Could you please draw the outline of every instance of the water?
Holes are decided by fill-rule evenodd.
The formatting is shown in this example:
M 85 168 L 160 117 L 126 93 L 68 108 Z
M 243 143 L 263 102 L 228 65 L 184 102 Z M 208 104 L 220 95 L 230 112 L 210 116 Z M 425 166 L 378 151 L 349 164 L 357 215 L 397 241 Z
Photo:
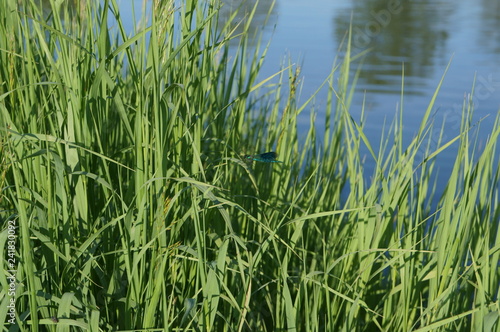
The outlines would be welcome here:
M 473 82 L 476 77 L 475 93 L 471 95 L 475 108 L 473 123 L 485 117 L 479 128 L 479 142 L 484 144 L 500 105 L 500 1 L 453 0 L 389 1 L 278 0 L 269 21 L 264 29 L 264 42 L 272 40 L 261 77 L 267 77 L 278 70 L 286 56 L 301 66 L 303 82 L 301 100 L 305 101 L 321 84 L 328 74 L 352 19 L 353 29 L 352 47 L 355 54 L 371 49 L 364 59 L 362 70 L 350 110 L 355 119 L 359 119 L 364 99 L 367 118 L 365 133 L 376 148 L 379 141 L 384 121 L 389 124 L 400 106 L 402 69 L 404 64 L 405 85 L 403 122 L 406 143 L 414 137 L 424 113 L 449 62 L 450 66 L 433 110 L 436 129 L 445 126 L 444 140 L 449 141 L 458 135 L 464 98 L 472 91 Z M 438 160 L 439 174 L 444 180 L 451 171 L 455 156 L 456 144 L 440 155 Z M 318 95 L 315 106 L 321 120 L 321 107 L 326 104 L 326 90 Z M 374 165 L 366 149 L 366 168 L 369 175 Z M 309 121 L 309 114 L 303 114 L 302 129 L 306 132 Z
M 352 52 L 357 53 L 370 49 L 365 58 L 350 111 L 355 119 L 359 119 L 364 99 L 367 118 L 365 133 L 376 149 L 384 122 L 390 123 L 400 103 L 402 69 L 404 64 L 405 90 L 403 109 L 405 141 L 409 143 L 417 131 L 424 113 L 447 65 L 451 62 L 433 111 L 436 128 L 445 125 L 445 142 L 458 135 L 464 98 L 471 90 L 476 76 L 475 94 L 471 95 L 475 108 L 473 123 L 489 115 L 480 125 L 479 140 L 483 145 L 500 105 L 500 1 L 476 0 L 422 0 L 418 1 L 386 0 L 345 1 L 325 0 L 277 0 L 272 8 L 270 0 L 261 0 L 253 24 L 255 30 L 263 33 L 262 43 L 272 42 L 260 77 L 265 78 L 277 72 L 287 57 L 300 66 L 302 75 L 302 88 L 299 103 L 308 99 L 326 78 L 338 53 L 338 48 L 348 29 L 352 18 L 353 29 Z M 455 156 L 454 145 L 438 157 L 439 175 L 445 179 L 451 169 Z M 322 119 L 322 109 L 326 104 L 326 89 L 317 96 L 315 104 L 318 119 Z M 242 0 L 226 0 L 222 14 L 227 15 L 241 4 Z M 309 115 L 305 112 L 299 122 L 303 131 L 308 131 Z M 373 163 L 367 150 L 361 152 L 367 156 L 366 163 L 367 175 L 371 174 Z M 126 18 L 128 1 L 122 1 L 124 5 L 122 15 Z M 256 0 L 248 0 L 244 8 L 251 8 Z M 132 1 L 137 8 L 142 1 Z M 319 129 L 323 123 L 317 123 Z M 271 15 L 267 17 L 270 7 Z

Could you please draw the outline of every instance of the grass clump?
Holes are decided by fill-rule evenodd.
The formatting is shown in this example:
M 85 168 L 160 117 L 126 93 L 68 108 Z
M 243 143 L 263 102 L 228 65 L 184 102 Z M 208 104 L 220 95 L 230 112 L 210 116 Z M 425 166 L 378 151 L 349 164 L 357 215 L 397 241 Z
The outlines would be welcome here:
M 330 93 L 325 114 L 322 144 L 318 144 L 313 111 L 309 133 L 303 137 L 297 131 L 297 117 L 309 107 L 311 99 L 297 106 L 300 73 L 292 64 L 268 79 L 257 76 L 267 49 L 248 50 L 248 30 L 254 11 L 249 12 L 243 27 L 218 23 L 218 2 L 187 1 L 177 8 L 174 1 L 153 1 L 150 24 L 138 25 L 133 35 L 127 35 L 115 1 L 79 2 L 77 7 L 49 0 L 49 9 L 29 0 L 19 9 L 15 0 L 0 3 L 0 58 L 1 202 L 1 221 L 17 225 L 15 268 L 8 267 L 8 227 L 0 235 L 3 264 L 1 318 L 9 319 L 6 303 L 13 297 L 16 303 L 15 325 L 21 331 L 77 330 L 316 331 L 499 331 L 499 198 L 498 138 L 500 131 L 498 112 L 488 141 L 478 150 L 473 133 L 481 124 L 471 124 L 472 104 L 464 103 L 462 127 L 455 139 L 432 141 L 430 115 L 439 86 L 424 115 L 420 129 L 408 146 L 403 146 L 401 114 L 397 116 L 378 149 L 363 134 L 363 119 L 356 121 L 348 114 L 354 83 L 349 81 L 350 67 L 355 58 L 347 41 L 342 62 L 334 66 L 327 82 Z M 455 165 L 444 192 L 433 207 L 435 157 L 452 144 L 459 146 Z M 247 163 L 241 155 L 277 150 L 281 164 Z M 376 168 L 369 182 L 365 177 L 360 147 L 367 146 Z M 16 294 L 10 297 L 8 275 L 15 274 Z M 116 19 L 116 29 L 108 28 L 109 14 Z M 228 49 L 228 42 L 239 42 L 235 52 Z

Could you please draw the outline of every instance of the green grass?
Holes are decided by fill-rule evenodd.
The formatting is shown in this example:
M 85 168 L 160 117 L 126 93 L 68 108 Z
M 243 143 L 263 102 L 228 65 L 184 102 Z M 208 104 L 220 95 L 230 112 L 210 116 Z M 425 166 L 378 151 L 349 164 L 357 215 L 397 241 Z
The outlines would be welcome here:
M 216 2 L 187 1 L 181 8 L 168 1 L 153 1 L 153 15 L 130 36 L 125 31 L 114 0 L 105 1 L 103 9 L 91 1 L 76 8 L 50 0 L 53 11 L 49 17 L 35 1 L 18 8 L 15 0 L 0 1 L 0 178 L 1 258 L 0 316 L 6 322 L 2 330 L 41 331 L 158 331 L 162 330 L 235 331 L 500 331 L 499 314 L 500 255 L 498 138 L 500 133 L 500 113 L 487 118 L 494 123 L 488 142 L 476 142 L 481 123 L 471 123 L 472 105 L 464 102 L 461 130 L 454 139 L 443 140 L 443 128 L 433 129 L 431 113 L 440 85 L 430 101 L 419 130 L 409 145 L 403 145 L 402 108 L 380 142 L 369 142 L 363 132 L 364 117 L 355 121 L 348 113 L 355 82 L 348 79 L 358 55 L 351 54 L 348 37 L 339 60 L 325 83 L 329 90 L 324 132 L 318 133 L 313 125 L 304 139 L 297 130 L 298 115 L 311 109 L 312 97 L 301 105 L 296 104 L 301 72 L 291 64 L 267 79 L 258 75 L 267 49 L 264 45 L 252 52 L 248 45 L 250 13 L 242 26 L 218 23 Z M 436 180 L 447 183 L 444 193 L 435 193 L 436 157 L 452 144 L 458 149 L 451 176 Z M 16 223 L 16 296 L 8 295 L 8 221 Z M 284 164 L 248 164 L 241 156 L 275 150 Z M 367 182 L 360 148 L 367 147 L 376 169 Z M 11 298 L 16 299 L 15 325 L 9 325 L 7 305 Z M 108 15 L 115 15 L 118 23 L 113 30 L 108 25 Z M 229 53 L 228 43 L 240 45 Z M 311 111 L 311 125 L 317 114 Z

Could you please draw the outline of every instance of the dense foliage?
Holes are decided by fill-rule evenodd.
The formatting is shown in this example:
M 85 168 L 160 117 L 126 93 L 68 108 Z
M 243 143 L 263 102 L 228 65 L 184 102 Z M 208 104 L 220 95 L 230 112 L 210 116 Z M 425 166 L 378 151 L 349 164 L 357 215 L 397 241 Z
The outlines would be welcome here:
M 363 133 L 363 118 L 355 121 L 348 113 L 355 77 L 348 75 L 357 56 L 351 53 L 349 40 L 324 85 L 329 91 L 328 107 L 321 112 L 325 126 L 318 134 L 311 99 L 298 106 L 296 95 L 301 75 L 296 66 L 288 65 L 267 79 L 258 75 L 267 49 L 248 47 L 250 11 L 239 25 L 219 19 L 217 1 L 153 1 L 151 16 L 139 22 L 131 36 L 123 26 L 115 0 L 100 3 L 49 1 L 43 6 L 37 1 L 28 1 L 20 8 L 15 0 L 0 1 L 0 217 L 4 226 L 0 235 L 2 259 L 0 316 L 7 322 L 4 331 L 15 325 L 22 331 L 53 331 L 62 326 L 72 331 L 168 330 L 235 331 L 500 331 L 499 314 L 500 255 L 498 137 L 500 133 L 500 114 L 492 115 L 493 130 L 479 150 L 473 134 L 482 124 L 471 124 L 472 104 L 464 102 L 461 131 L 449 141 L 436 134 L 430 116 L 439 87 L 424 114 L 420 129 L 408 146 L 403 144 L 401 114 L 397 114 L 380 145 L 368 141 Z M 436 177 L 435 156 L 452 145 L 459 151 L 450 178 Z M 242 155 L 276 150 L 280 163 L 249 162 Z M 9 223 L 16 226 L 14 269 L 8 265 Z M 298 115 L 310 111 L 311 125 L 307 135 L 297 132 Z M 367 178 L 360 149 L 367 147 L 376 170 Z M 12 326 L 7 304 L 14 297 L 17 313 Z M 15 274 L 15 296 L 8 295 L 10 274 Z M 435 180 L 448 182 L 443 193 L 435 193 Z

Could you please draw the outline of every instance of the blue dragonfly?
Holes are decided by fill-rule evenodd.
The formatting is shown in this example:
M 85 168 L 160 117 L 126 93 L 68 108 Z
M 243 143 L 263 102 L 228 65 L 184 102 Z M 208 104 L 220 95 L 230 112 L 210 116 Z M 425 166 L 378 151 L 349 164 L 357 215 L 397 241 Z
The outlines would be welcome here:
M 245 155 L 244 158 L 249 160 L 252 161 L 256 161 L 268 163 L 282 163 L 282 161 L 277 160 L 278 154 L 275 152 L 268 152 L 264 153 L 255 155 Z

